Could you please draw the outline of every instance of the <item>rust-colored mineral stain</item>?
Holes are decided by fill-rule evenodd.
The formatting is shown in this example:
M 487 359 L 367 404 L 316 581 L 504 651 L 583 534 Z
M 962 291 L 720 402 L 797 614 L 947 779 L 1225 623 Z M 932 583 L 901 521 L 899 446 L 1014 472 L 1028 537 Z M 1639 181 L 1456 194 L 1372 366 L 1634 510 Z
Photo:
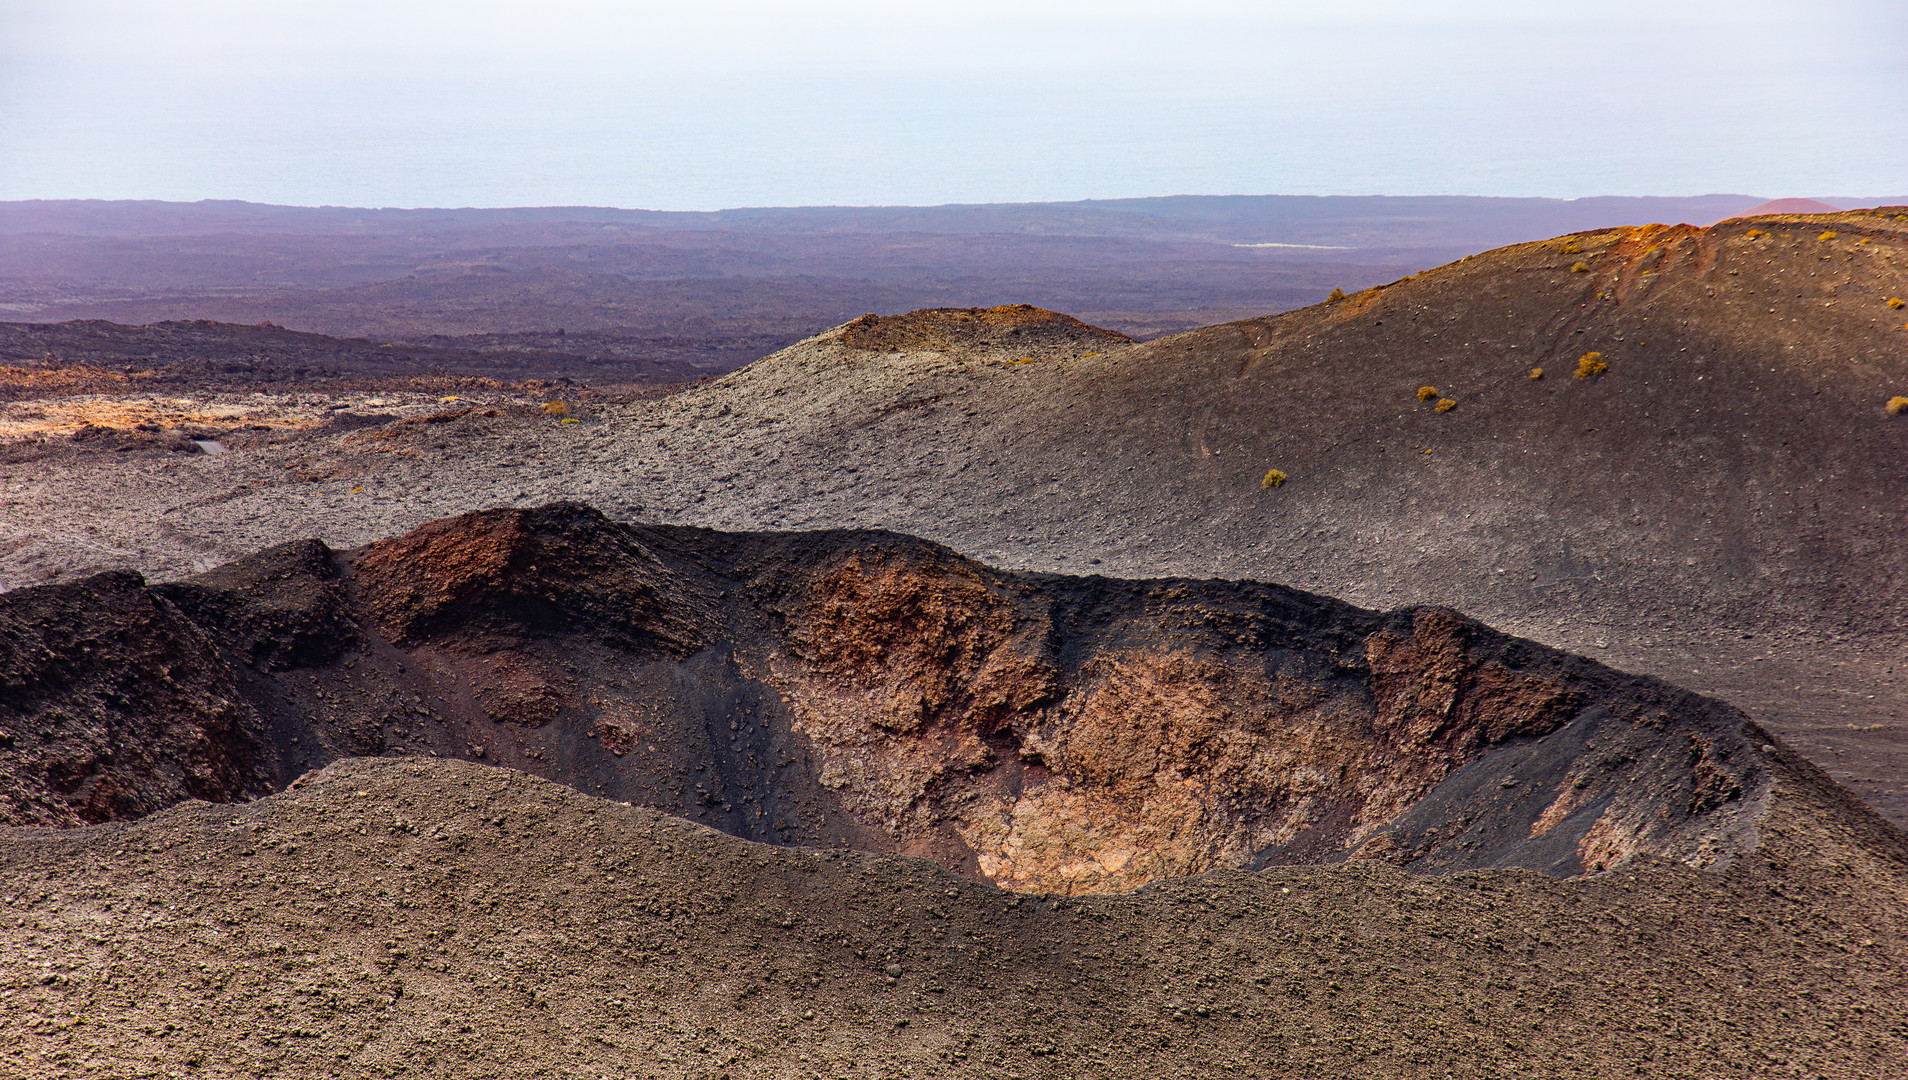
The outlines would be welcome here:
M 873 553 L 853 556 L 817 576 L 789 624 L 795 660 L 776 664 L 775 675 L 823 760 L 823 783 L 899 839 L 950 828 L 970 847 L 981 873 L 1007 888 L 1068 893 L 1121 892 L 1164 878 L 1250 864 L 1267 851 L 1297 844 L 1309 852 L 1356 847 L 1465 761 L 1507 737 L 1549 732 L 1568 714 L 1569 696 L 1557 681 L 1528 677 L 1466 653 L 1470 624 L 1447 611 L 1422 612 L 1409 639 L 1381 633 L 1368 640 L 1372 685 L 1334 690 L 1184 649 L 1143 648 L 1100 654 L 1065 675 L 1039 657 L 1047 623 L 1019 612 L 1012 598 L 964 565 L 928 565 Z
M 405 535 L 370 546 L 355 567 L 366 605 L 380 626 L 401 640 L 413 638 L 424 625 L 450 605 L 498 584 L 524 549 L 528 536 L 522 515 L 511 511 L 491 511 L 429 523 Z
M 864 725 L 901 735 L 932 729 L 987 733 L 1047 701 L 1055 694 L 1054 671 L 1013 646 L 1020 635 L 1013 604 L 965 568 L 925 567 L 874 554 L 852 556 L 811 585 L 808 602 L 790 620 L 791 651 L 806 664 L 792 673 L 797 697 L 826 698 L 844 683 L 857 689 L 857 706 L 829 718 L 819 709 L 813 717 L 815 732 L 836 731 L 857 741 Z
M 1516 674 L 1497 662 L 1473 663 L 1465 651 L 1471 623 L 1444 609 L 1427 609 L 1417 614 L 1410 639 L 1382 631 L 1367 640 L 1367 660 L 1371 668 L 1376 714 L 1373 728 L 1386 751 L 1413 752 L 1434 747 L 1443 752 L 1439 757 L 1460 764 L 1481 746 L 1515 735 L 1544 734 L 1566 719 L 1572 698 L 1559 681 Z

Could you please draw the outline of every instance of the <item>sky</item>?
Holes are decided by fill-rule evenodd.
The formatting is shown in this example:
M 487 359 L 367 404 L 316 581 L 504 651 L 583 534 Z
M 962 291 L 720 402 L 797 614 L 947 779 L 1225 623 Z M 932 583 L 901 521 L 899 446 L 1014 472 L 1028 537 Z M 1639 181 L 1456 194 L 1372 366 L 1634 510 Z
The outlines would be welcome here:
M 363 0 L 0 0 L 0 198 L 230 198 L 301 205 L 412 206 L 602 205 L 659 209 L 1063 200 L 1174 194 L 1758 195 L 1908 196 L 1908 5 L 1896 0 L 1598 0 L 1365 0 L 1353 5 L 1260 0 L 937 2 L 710 0 L 694 3 Z

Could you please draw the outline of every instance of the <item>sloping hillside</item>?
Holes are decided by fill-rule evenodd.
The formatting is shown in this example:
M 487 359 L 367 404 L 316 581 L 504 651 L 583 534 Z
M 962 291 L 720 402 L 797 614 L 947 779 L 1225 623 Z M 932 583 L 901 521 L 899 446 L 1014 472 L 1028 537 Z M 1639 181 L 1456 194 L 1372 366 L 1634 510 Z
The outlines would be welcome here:
M 1885 407 L 1908 383 L 1908 260 L 1908 220 L 1900 209 L 1590 233 L 1501 249 L 1313 308 L 1130 345 L 1087 330 L 1049 340 L 1050 312 L 965 316 L 880 317 L 828 332 L 670 400 L 574 409 L 568 424 L 472 411 L 363 431 L 248 435 L 243 452 L 154 463 L 50 444 L 6 489 L 23 513 L 0 566 L 18 584 L 52 573 L 125 564 L 173 577 L 299 534 L 351 547 L 472 507 L 582 496 L 614 517 L 728 528 L 879 527 L 911 532 L 1004 568 L 1274 580 L 1375 608 L 1441 603 L 1526 636 L 1689 686 L 1746 707 L 1898 820 L 1908 820 L 1908 738 L 1902 737 L 1908 685 L 1897 672 L 1908 612 L 1900 493 L 1908 488 L 1908 418 Z
M 1908 216 L 1840 215 L 1817 219 L 1625 230 L 1507 248 L 1296 313 L 1204 329 L 1125 349 L 1103 345 L 1061 363 L 989 364 L 1013 339 L 879 355 L 828 334 L 676 401 L 671 420 L 706 402 L 786 425 L 797 449 L 829 444 L 849 464 L 883 476 L 906 455 L 939 454 L 972 495 L 936 499 L 920 523 L 972 550 L 1004 538 L 989 523 L 1022 521 L 1052 537 L 1071 530 L 1069 549 L 1128 565 L 1161 550 L 1228 569 L 1247 562 L 1273 577 L 1363 599 L 1430 598 L 1522 620 L 1643 624 L 1689 620 L 1753 630 L 1899 635 L 1907 625 L 1908 583 L 1893 536 L 1908 468 L 1908 423 L 1884 407 L 1908 387 L 1908 312 L 1890 304 L 1908 290 Z M 902 425 L 886 415 L 901 392 L 942 423 Z M 701 423 L 686 433 L 712 446 L 738 424 Z M 1291 478 L 1274 492 L 1260 487 L 1272 467 Z
M 891 524 L 1014 566 L 1241 576 L 1283 581 L 1372 605 L 1444 603 L 1522 632 L 1719 694 L 1806 738 L 1827 759 L 1853 757 L 1865 794 L 1903 813 L 1908 793 L 1899 783 L 1907 684 L 1896 673 L 1908 611 L 1901 493 L 1908 489 L 1908 416 L 1887 411 L 1908 377 L 1908 217 L 1883 211 L 1589 234 L 1503 249 L 1325 305 L 1116 350 L 1084 342 L 1072 360 L 1013 364 L 1011 340 L 918 354 L 869 354 L 824 336 L 677 401 L 670 416 L 693 422 L 693 450 L 668 457 L 678 469 L 733 440 L 748 448 L 747 484 L 706 503 L 661 506 L 678 521 Z M 851 487 L 853 499 L 816 499 L 829 484 Z M 1290 477 L 1274 490 L 1260 486 L 1272 468 Z M 824 484 L 804 479 L 841 462 Z

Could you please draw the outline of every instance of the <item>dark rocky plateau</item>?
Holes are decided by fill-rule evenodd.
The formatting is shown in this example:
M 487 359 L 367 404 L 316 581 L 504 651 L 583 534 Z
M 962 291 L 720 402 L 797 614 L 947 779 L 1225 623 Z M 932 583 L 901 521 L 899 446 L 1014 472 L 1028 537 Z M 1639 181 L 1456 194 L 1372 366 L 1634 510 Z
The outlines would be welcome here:
M 1608 224 L 1666 220 L 1709 221 L 1753 207 L 1755 197 L 1722 195 L 1696 198 L 1510 199 L 1452 197 L 1178 197 L 1065 203 L 873 208 L 754 208 L 703 214 L 580 207 L 438 210 L 285 207 L 212 200 L 198 202 L 0 201 L 0 310 L 39 324 L 89 319 L 136 324 L 207 319 L 248 326 L 265 320 L 303 331 L 418 349 L 421 358 L 469 361 L 451 372 L 515 380 L 564 376 L 597 384 L 665 382 L 732 369 L 865 311 L 1035 302 L 1144 338 L 1317 301 L 1336 286 L 1357 287 L 1516 240 Z
M 239 325 L 200 319 L 130 327 L 95 319 L 52 324 L 0 323 L 0 401 L 21 401 L 70 394 L 342 393 L 412 389 L 433 393 L 493 390 L 531 382 L 530 390 L 575 393 L 579 383 L 667 385 L 702 378 L 706 370 L 662 356 L 604 355 L 594 335 L 522 335 L 513 340 L 395 342 L 331 337 L 268 324 Z

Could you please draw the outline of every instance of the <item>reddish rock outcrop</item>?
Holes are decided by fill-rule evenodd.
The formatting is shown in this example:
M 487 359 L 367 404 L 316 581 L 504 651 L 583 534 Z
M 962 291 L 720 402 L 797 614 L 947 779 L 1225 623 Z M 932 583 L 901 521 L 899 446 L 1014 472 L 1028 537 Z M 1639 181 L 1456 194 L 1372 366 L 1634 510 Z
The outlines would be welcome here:
M 615 637 L 621 644 L 680 653 L 699 647 L 705 635 L 688 615 L 696 609 L 664 602 L 669 583 L 658 580 L 659 567 L 616 531 L 602 528 L 599 515 L 492 510 L 429 523 L 400 537 L 367 547 L 354 566 L 354 587 L 362 607 L 374 625 L 400 645 L 435 639 L 453 640 L 480 651 L 513 644 L 526 637 L 585 627 L 594 635 Z

